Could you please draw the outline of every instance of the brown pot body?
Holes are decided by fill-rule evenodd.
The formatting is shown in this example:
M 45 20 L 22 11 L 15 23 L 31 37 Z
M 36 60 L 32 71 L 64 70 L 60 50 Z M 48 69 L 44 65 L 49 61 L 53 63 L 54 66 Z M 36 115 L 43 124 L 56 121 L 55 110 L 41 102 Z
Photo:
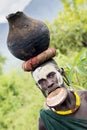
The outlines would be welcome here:
M 31 18 L 26 16 L 23 12 L 16 12 L 18 13 L 8 15 L 7 18 L 9 25 L 9 31 L 7 41 L 7 45 L 11 53 L 16 57 L 22 60 L 26 60 L 25 61 L 30 59 L 39 54 L 45 50 L 49 47 L 50 37 L 49 30 L 45 23 L 44 23 L 41 21 L 34 19 Z

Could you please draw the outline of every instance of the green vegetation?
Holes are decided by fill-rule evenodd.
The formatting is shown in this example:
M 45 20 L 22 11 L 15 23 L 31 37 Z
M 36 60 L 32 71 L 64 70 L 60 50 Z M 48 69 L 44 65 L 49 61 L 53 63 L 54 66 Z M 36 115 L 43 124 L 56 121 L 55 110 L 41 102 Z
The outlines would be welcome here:
M 44 98 L 37 88 L 36 87 L 32 79 L 31 75 L 27 73 L 27 74 L 23 72 L 18 73 L 14 71 L 8 74 L 4 74 L 1 76 L 0 77 L 0 130 L 28 130 L 37 129 L 38 124 L 39 110 L 42 106 L 43 107 Z
M 3 57 L 0 53 L 0 74 L 2 74 L 3 63 L 4 64 L 6 60 L 6 59 L 7 58 Z
M 54 58 L 58 64 L 59 66 L 64 68 L 67 76 L 72 85 L 73 86 L 77 89 L 87 89 L 87 81 L 86 83 L 87 77 L 87 36 L 87 25 L 86 27 L 87 19 L 86 15 L 87 9 L 87 5 L 86 0 L 70 0 L 70 2 L 66 2 L 69 0 L 60 0 L 63 2 L 64 8 L 63 12 L 59 12 L 58 17 L 51 24 L 47 22 L 47 26 L 48 25 L 50 30 L 51 40 L 50 47 L 55 47 L 58 51 L 58 55 Z M 18 70 L 7 73 L 2 72 L 2 67 L 5 62 L 5 58 L 0 55 L 0 130 L 37 130 L 38 128 L 38 124 L 39 110 L 44 107 L 44 105 L 45 99 L 40 91 L 36 86 L 35 83 L 32 78 L 30 73 L 26 72 L 23 72 L 20 68 L 20 71 Z
M 51 24 L 47 22 L 49 29 L 50 27 L 51 39 L 51 46 L 52 46 L 58 49 L 63 53 L 68 53 L 68 51 L 72 49 L 73 51 L 77 50 L 75 51 L 81 50 L 83 46 L 86 47 L 87 47 L 87 19 L 86 15 L 87 11 L 87 2 L 84 2 L 85 0 L 69 0 L 71 2 L 68 2 L 68 0 L 64 0 L 60 0 L 62 1 L 64 6 L 63 11 L 58 13 L 58 16 Z M 80 2 L 82 1 L 82 3 Z

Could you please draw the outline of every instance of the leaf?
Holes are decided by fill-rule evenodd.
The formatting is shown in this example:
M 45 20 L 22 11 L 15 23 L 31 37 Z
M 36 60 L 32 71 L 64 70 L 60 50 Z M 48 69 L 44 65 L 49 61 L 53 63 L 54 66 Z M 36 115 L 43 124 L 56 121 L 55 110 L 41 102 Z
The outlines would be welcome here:
M 76 0 L 75 3 L 78 4 L 84 4 L 84 0 Z
M 84 67 L 80 66 L 76 66 L 75 69 L 79 74 L 82 74 L 87 76 L 87 71 Z

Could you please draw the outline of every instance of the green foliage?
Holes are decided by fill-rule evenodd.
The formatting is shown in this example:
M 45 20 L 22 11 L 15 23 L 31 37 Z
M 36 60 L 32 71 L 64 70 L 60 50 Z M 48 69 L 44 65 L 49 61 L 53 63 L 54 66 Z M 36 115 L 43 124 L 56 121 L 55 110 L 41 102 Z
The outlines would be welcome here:
M 62 0 L 63 4 L 64 4 L 64 8 L 62 12 L 59 12 L 57 17 L 51 24 L 47 23 L 50 30 L 51 40 L 51 46 L 52 46 L 58 49 L 63 53 L 64 53 L 64 54 L 68 52 L 68 50 L 79 50 L 84 46 L 86 46 L 87 48 L 87 19 L 86 15 L 87 11 L 87 2 L 84 3 L 83 0 L 77 1 L 77 2 L 74 0 L 70 0 L 68 3 L 68 0 Z
M 55 57 L 55 59 L 59 65 L 59 66 L 63 67 L 68 78 L 68 79 L 74 88 L 79 89 L 87 89 L 87 81 L 86 83 L 87 77 L 87 49 L 85 48 L 84 48 L 79 52 L 74 52 L 74 51 L 69 53 L 68 55 L 64 55 L 61 53 L 60 52 L 58 57 Z
M 2 73 L 2 69 L 4 64 L 6 60 L 7 59 L 0 54 L 0 75 Z
M 39 91 L 34 84 L 33 80 L 30 74 L 26 74 L 23 72 L 18 73 L 16 72 L 12 72 L 10 73 L 1 75 L 0 78 L 0 130 L 26 130 L 24 129 L 28 130 L 37 129 L 37 126 L 39 114 L 39 110 L 42 106 L 43 108 L 43 103 L 44 99 L 41 93 L 39 93 Z
M 80 51 L 75 57 L 72 64 L 68 64 L 67 66 L 68 74 L 68 78 L 69 80 L 73 85 L 74 86 L 77 88 L 82 88 L 80 89 L 84 88 L 82 89 L 87 89 L 87 81 L 86 83 L 87 75 L 87 49 L 84 49 Z

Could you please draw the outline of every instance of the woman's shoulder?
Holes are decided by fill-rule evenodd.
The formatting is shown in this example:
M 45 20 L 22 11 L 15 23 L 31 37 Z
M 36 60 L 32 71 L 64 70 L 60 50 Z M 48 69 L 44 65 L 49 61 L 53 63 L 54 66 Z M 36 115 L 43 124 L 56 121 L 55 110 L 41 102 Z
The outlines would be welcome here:
M 87 90 L 81 90 L 77 91 L 77 92 L 81 98 L 84 98 L 87 102 Z

